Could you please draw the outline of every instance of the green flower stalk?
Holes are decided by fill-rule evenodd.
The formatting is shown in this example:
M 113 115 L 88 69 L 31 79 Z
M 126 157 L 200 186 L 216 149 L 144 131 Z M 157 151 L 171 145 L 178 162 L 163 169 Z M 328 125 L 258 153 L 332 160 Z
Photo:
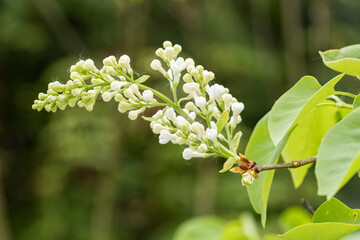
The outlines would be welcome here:
M 126 55 L 121 56 L 118 60 L 113 56 L 108 57 L 103 60 L 103 67 L 99 70 L 91 59 L 81 60 L 70 68 L 70 80 L 64 84 L 57 81 L 49 84 L 47 92 L 39 94 L 38 99 L 34 101 L 32 108 L 39 111 L 43 109 L 49 112 L 55 112 L 59 109 L 64 111 L 67 106 L 73 107 L 75 106 L 82 107 L 91 112 L 97 100 L 100 96 L 104 102 L 114 101 L 118 102 L 118 111 L 122 113 L 128 113 L 129 119 L 134 120 L 148 108 L 163 107 L 151 117 L 142 117 L 149 122 L 153 132 L 159 135 L 159 144 L 165 144 L 169 142 L 175 144 L 184 145 L 183 158 L 187 160 L 198 157 L 203 158 L 217 155 L 228 159 L 225 163 L 222 172 L 229 170 L 235 164 L 240 164 L 240 158 L 237 151 L 242 132 L 236 131 L 236 127 L 241 121 L 240 115 L 244 108 L 244 104 L 240 102 L 229 93 L 229 89 L 221 85 L 211 83 L 215 77 L 213 72 L 206 70 L 200 65 L 196 66 L 194 60 L 190 58 L 184 59 L 178 56 L 182 49 L 180 45 L 172 45 L 170 41 L 165 41 L 162 48 L 157 49 L 155 53 L 160 59 L 154 59 L 150 65 L 152 69 L 160 72 L 170 83 L 171 99 L 144 84 L 150 76 L 146 75 L 135 78 L 130 63 L 130 58 Z

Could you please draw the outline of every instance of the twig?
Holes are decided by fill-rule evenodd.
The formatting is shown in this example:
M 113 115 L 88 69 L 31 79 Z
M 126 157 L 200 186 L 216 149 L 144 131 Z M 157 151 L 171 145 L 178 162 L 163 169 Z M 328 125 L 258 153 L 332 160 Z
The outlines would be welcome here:
M 263 165 L 256 165 L 254 168 L 254 170 L 258 173 L 262 171 L 269 170 L 277 169 L 290 168 L 295 168 L 308 164 L 315 162 L 317 160 L 317 156 L 316 156 L 305 159 L 296 161 L 295 161 L 288 163 L 275 164 Z
M 305 198 L 302 198 L 301 201 L 304 208 L 313 215 L 314 215 L 315 210 L 313 208 Z

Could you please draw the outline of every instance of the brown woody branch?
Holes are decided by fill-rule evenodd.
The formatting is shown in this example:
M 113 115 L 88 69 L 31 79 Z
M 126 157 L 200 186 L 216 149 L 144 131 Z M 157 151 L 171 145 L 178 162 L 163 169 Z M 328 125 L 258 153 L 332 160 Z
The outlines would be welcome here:
M 288 163 L 275 164 L 263 165 L 256 165 L 254 168 L 254 169 L 257 173 L 268 170 L 280 169 L 287 168 L 297 168 L 301 166 L 315 162 L 317 160 L 317 156 L 316 156 L 305 159 L 296 161 L 295 161 Z

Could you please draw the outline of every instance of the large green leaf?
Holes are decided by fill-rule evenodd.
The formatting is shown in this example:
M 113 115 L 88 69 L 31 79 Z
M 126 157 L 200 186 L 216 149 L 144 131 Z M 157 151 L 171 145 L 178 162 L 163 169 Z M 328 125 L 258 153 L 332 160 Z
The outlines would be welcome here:
M 300 225 L 311 223 L 312 216 L 308 211 L 301 207 L 297 206 L 293 207 L 291 207 L 286 209 L 281 215 L 279 219 L 279 224 L 281 228 L 283 231 L 287 231 L 291 229 Z
M 306 115 L 311 109 L 324 99 L 335 92 L 334 87 L 343 76 L 342 74 L 335 77 L 322 87 L 321 86 L 314 77 L 308 76 L 301 78 L 297 84 L 296 84 L 276 101 L 270 113 L 269 120 L 269 130 L 272 139 L 276 146 L 279 142 L 292 127 L 296 125 L 300 119 Z
M 325 65 L 334 70 L 337 71 L 348 74 L 350 75 L 359 77 L 360 75 L 360 44 L 355 44 L 357 45 L 353 45 L 345 47 L 341 49 L 334 49 L 323 52 L 319 52 L 322 58 Z
M 290 133 L 286 135 L 280 143 L 276 147 L 273 143 L 270 137 L 268 126 L 268 120 L 269 114 L 266 114 L 258 123 L 255 128 L 251 136 L 246 149 L 245 154 L 249 160 L 253 160 L 257 162 L 257 164 L 271 164 L 276 163 Z M 265 227 L 266 219 L 266 214 L 268 198 L 274 174 L 274 170 L 266 171 L 259 173 L 259 177 L 255 180 L 253 185 L 247 187 L 248 194 L 252 205 L 254 209 L 257 213 L 261 214 L 262 224 Z
M 299 226 L 279 236 L 285 239 L 294 240 L 316 239 L 317 240 L 339 240 L 340 238 L 360 229 L 360 225 L 342 223 L 330 222 L 325 223 L 310 223 Z
M 356 96 L 353 102 L 353 109 L 355 109 L 359 107 L 360 107 L 360 94 Z
M 335 105 L 331 105 L 332 101 L 324 101 L 322 104 L 314 108 L 300 120 L 297 126 L 292 133 L 282 153 L 282 159 L 286 162 L 290 162 L 316 156 L 322 139 L 326 132 L 335 124 L 349 113 L 353 110 L 352 109 L 339 107 Z M 295 188 L 299 187 L 303 181 L 303 180 L 312 164 L 308 164 L 299 168 L 289 169 L 292 177 Z
M 326 195 L 328 199 L 335 195 L 338 190 L 347 183 L 350 179 L 360 168 L 360 108 L 357 108 L 349 114 L 342 120 L 333 126 L 327 133 L 323 139 L 319 148 L 319 152 L 315 170 L 318 184 L 318 195 Z
M 206 216 L 208 217 L 202 217 L 191 219 L 183 223 L 176 231 L 173 240 L 218 240 L 222 233 L 224 225 L 225 227 L 225 222 L 222 218 L 216 217 L 212 217 Z
M 352 209 L 348 207 L 340 201 L 335 198 L 330 198 L 332 199 L 328 200 L 321 205 L 316 211 L 313 216 L 312 221 L 312 222 L 316 223 L 329 222 L 337 222 L 353 224 L 360 224 L 360 210 L 356 209 Z
M 360 229 L 360 224 L 359 217 L 360 210 L 352 209 L 349 208 L 338 200 L 334 198 L 332 198 L 321 205 L 316 211 L 313 216 L 312 223 L 305 224 L 294 228 L 286 233 L 280 236 L 285 239 L 298 240 L 308 239 L 327 240 L 337 240 L 347 235 Z

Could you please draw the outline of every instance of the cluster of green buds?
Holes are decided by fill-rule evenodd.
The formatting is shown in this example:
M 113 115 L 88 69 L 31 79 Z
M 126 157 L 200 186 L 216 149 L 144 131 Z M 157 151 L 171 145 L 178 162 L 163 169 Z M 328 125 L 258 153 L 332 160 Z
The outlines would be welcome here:
M 162 47 L 155 52 L 160 59 L 155 59 L 150 63 L 151 68 L 159 72 L 170 82 L 171 98 L 143 84 L 150 77 L 146 74 L 135 79 L 130 63 L 130 59 L 126 54 L 117 59 L 113 56 L 108 57 L 103 60 L 103 67 L 99 70 L 91 59 L 81 60 L 71 67 L 70 80 L 64 84 L 57 81 L 50 84 L 46 93 L 40 93 L 38 98 L 33 105 L 33 109 L 55 112 L 59 109 L 63 110 L 68 106 L 72 107 L 77 106 L 86 108 L 87 111 L 92 111 L 96 101 L 100 96 L 105 103 L 113 100 L 118 102 L 118 110 L 122 113 L 127 112 L 130 119 L 134 120 L 147 109 L 155 107 L 160 108 L 152 117 L 142 117 L 149 122 L 153 132 L 159 135 L 160 144 L 170 143 L 184 145 L 183 158 L 187 160 L 197 157 L 204 158 L 216 155 L 227 159 L 221 172 L 231 169 L 234 164 L 240 164 L 240 158 L 237 151 L 242 132 L 235 129 L 241 121 L 241 113 L 245 106 L 231 95 L 228 89 L 221 85 L 212 83 L 215 77 L 214 73 L 205 69 L 200 65 L 196 65 L 193 59 L 189 58 L 185 59 L 178 56 L 182 49 L 180 45 L 172 45 L 170 41 L 165 41 Z

